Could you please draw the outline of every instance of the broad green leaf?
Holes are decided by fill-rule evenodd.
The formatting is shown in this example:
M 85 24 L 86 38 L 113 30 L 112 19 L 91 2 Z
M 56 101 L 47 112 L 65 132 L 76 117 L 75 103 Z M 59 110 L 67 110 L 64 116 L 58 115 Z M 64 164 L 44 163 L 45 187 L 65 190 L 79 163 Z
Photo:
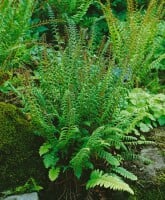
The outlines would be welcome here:
M 51 144 L 47 143 L 45 143 L 40 147 L 39 152 L 40 157 L 41 156 L 49 152 L 50 148 L 51 148 Z
M 60 168 L 59 167 L 57 168 L 51 168 L 49 171 L 49 175 L 48 173 L 49 178 L 51 181 L 55 181 L 58 177 L 60 172 Z
M 141 131 L 144 132 L 149 132 L 150 130 L 149 126 L 141 122 L 139 125 Z
M 164 126 L 165 124 L 165 116 L 164 115 L 159 118 L 158 119 L 159 124 L 160 126 Z
M 45 167 L 46 168 L 47 168 L 55 166 L 55 165 L 59 159 L 59 158 L 53 156 L 55 155 L 50 154 L 46 154 L 45 156 L 44 154 L 44 159 L 43 160 Z

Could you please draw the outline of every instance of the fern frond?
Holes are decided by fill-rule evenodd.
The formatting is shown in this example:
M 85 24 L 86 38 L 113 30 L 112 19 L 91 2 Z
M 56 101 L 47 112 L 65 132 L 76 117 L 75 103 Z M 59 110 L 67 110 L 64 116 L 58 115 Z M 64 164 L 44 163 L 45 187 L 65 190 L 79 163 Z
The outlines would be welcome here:
M 75 142 L 79 137 L 80 139 L 80 133 L 79 129 L 75 126 L 73 126 L 69 127 L 63 128 L 61 132 L 60 131 L 60 136 L 58 142 L 57 147 L 59 150 L 59 152 L 62 148 L 63 150 L 63 151 L 67 152 L 69 146 Z
M 79 179 L 82 174 L 83 169 L 93 169 L 94 166 L 93 165 L 90 161 L 89 159 L 90 157 L 91 152 L 89 148 L 82 148 L 72 159 L 70 162 L 71 165 L 74 171 L 75 174 Z
M 49 178 L 51 181 L 55 181 L 59 176 L 60 172 L 60 168 L 54 168 L 54 167 L 50 169 L 48 174 Z
M 48 13 L 50 21 L 51 27 L 52 27 L 52 31 L 54 39 L 55 46 L 58 50 L 60 46 L 60 37 L 58 28 L 57 23 L 57 19 L 56 21 L 54 13 L 50 5 L 47 3 Z
M 76 23 L 80 22 L 80 21 L 82 18 L 86 13 L 88 9 L 93 2 L 93 0 L 82 1 L 82 0 L 81 1 L 81 3 L 79 2 L 77 3 L 78 7 L 76 10 L 77 13 L 74 15 L 72 17 Z
M 122 156 L 124 160 L 130 161 L 134 161 L 139 159 L 139 155 L 135 154 L 133 151 L 127 150 L 129 151 L 123 152 L 121 153 L 121 157 Z
M 75 44 L 78 42 L 78 37 L 77 30 L 75 22 L 71 19 L 70 20 L 67 16 L 68 28 L 68 34 L 69 42 L 68 40 L 69 46 L 68 50 L 71 50 L 72 53 L 76 51 L 73 50 L 73 48 L 77 47 L 75 46 L 79 44 Z M 73 54 L 70 55 L 73 56 Z
M 156 143 L 152 141 L 148 141 L 138 140 L 139 141 L 134 142 L 136 141 L 126 142 L 124 142 L 124 144 L 133 146 L 142 145 L 152 145 Z
M 108 163 L 113 166 L 119 166 L 120 164 L 120 163 L 117 158 L 110 153 L 105 151 L 106 150 L 99 150 L 101 151 L 97 151 L 97 155 L 102 159 L 106 160 L 107 162 Z
M 76 118 L 76 109 L 74 104 L 75 100 L 74 97 L 75 99 L 74 92 L 73 94 L 70 90 L 66 90 L 64 94 L 63 93 L 63 98 L 61 103 L 62 109 L 61 107 L 63 119 L 65 121 L 62 123 L 66 124 L 63 126 L 72 126 L 77 123 Z
M 112 168 L 112 172 L 113 171 L 121 175 L 122 176 L 131 180 L 135 180 L 133 181 L 137 180 L 137 177 L 132 173 L 126 170 L 125 168 L 121 167 L 115 167 L 117 168 Z
M 86 187 L 87 189 L 92 188 L 96 186 L 102 186 L 100 187 L 104 186 L 102 187 L 113 189 L 113 190 L 126 191 L 132 194 L 134 194 L 133 190 L 124 182 L 119 178 L 111 176 L 111 175 L 105 173 L 104 175 L 103 171 L 98 170 L 94 170 L 91 174 L 90 179 L 87 183 Z

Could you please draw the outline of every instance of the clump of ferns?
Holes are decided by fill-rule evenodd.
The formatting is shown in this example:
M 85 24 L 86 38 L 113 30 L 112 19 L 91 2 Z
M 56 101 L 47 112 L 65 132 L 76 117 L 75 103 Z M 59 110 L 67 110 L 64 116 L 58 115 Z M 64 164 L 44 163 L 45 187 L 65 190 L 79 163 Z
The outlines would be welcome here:
M 5 0 L 1 2 L 0 9 L 0 25 L 1 23 L 0 32 L 0 58 L 1 68 L 6 69 L 10 69 L 14 67 L 17 67 L 27 60 L 27 56 L 29 56 L 30 47 L 32 46 L 32 43 L 37 41 L 38 40 L 30 35 L 30 33 L 31 23 L 30 23 L 33 11 L 35 7 L 36 3 L 34 0 L 26 1 L 18 1 L 10 0 L 12 1 Z
M 85 176 L 86 188 L 88 189 L 97 186 L 101 186 L 112 189 L 126 191 L 133 194 L 132 189 L 123 181 L 121 177 L 127 178 L 133 180 L 137 180 L 136 176 L 121 166 L 126 157 L 122 156 L 122 152 L 126 155 L 133 155 L 129 146 L 139 144 L 139 140 L 135 137 L 125 135 L 123 130 L 110 123 L 114 116 L 121 108 L 128 90 L 129 82 L 123 83 L 123 79 L 125 75 L 124 69 L 119 77 L 114 74 L 115 64 L 115 59 L 110 59 L 105 61 L 104 57 L 100 57 L 93 55 L 88 46 L 84 46 L 84 39 L 78 36 L 73 22 L 69 20 L 69 26 L 68 30 L 69 34 L 69 40 L 66 48 L 50 49 L 45 49 L 43 56 L 40 61 L 39 68 L 36 73 L 37 74 L 38 84 L 36 84 L 35 77 L 31 77 L 25 91 L 24 95 L 25 111 L 31 113 L 32 121 L 36 128 L 36 133 L 45 138 L 45 142 L 41 147 L 39 152 L 43 159 L 44 165 L 49 171 L 49 177 L 52 182 L 61 177 L 61 174 L 71 172 L 77 180 Z M 103 49 L 103 54 L 107 52 L 107 48 Z M 91 174 L 90 177 L 86 177 L 86 174 Z M 140 141 L 140 143 L 148 143 L 145 141 Z
M 124 68 L 130 69 L 134 80 L 136 85 L 144 81 L 147 75 L 151 71 L 152 67 L 155 62 L 160 62 L 164 56 L 161 56 L 153 61 L 154 55 L 154 51 L 157 47 L 154 43 L 155 36 L 157 32 L 158 28 L 159 21 L 162 17 L 163 13 L 164 1 L 162 0 L 158 1 L 154 0 L 151 0 L 146 11 L 142 13 L 142 12 L 136 9 L 136 1 L 132 0 L 127 0 L 127 16 L 125 21 L 120 21 L 113 13 L 111 6 L 111 1 L 107 0 L 104 5 L 101 0 L 99 2 L 101 6 L 106 20 L 108 25 L 113 56 L 116 60 L 118 66 L 123 69 Z
M 93 130 L 88 121 L 81 121 L 82 124 L 76 125 L 72 124 L 74 120 L 74 117 L 69 118 L 69 124 L 64 126 L 59 124 L 59 120 L 56 116 L 55 111 L 53 117 L 51 116 L 51 112 L 47 110 L 50 105 L 45 103 L 45 100 L 38 90 L 34 89 L 36 97 L 29 95 L 26 108 L 29 108 L 34 124 L 36 125 L 37 133 L 43 136 L 46 141 L 41 147 L 39 152 L 43 159 L 45 167 L 49 170 L 49 177 L 51 181 L 56 181 L 57 185 L 61 182 L 66 184 L 68 188 L 63 194 L 68 195 L 68 191 L 72 190 L 70 185 L 72 179 L 77 188 L 81 184 L 86 183 L 86 188 L 89 189 L 93 187 L 99 186 L 116 190 L 120 190 L 129 192 L 133 194 L 132 189 L 120 178 L 133 180 L 137 180 L 137 177 L 123 167 L 123 163 L 139 159 L 139 156 L 134 153 L 134 147 L 140 144 L 150 144 L 150 142 L 143 141 L 132 136 L 128 136 L 123 133 L 123 130 L 111 125 L 105 125 Z M 53 105 L 50 109 L 54 109 Z

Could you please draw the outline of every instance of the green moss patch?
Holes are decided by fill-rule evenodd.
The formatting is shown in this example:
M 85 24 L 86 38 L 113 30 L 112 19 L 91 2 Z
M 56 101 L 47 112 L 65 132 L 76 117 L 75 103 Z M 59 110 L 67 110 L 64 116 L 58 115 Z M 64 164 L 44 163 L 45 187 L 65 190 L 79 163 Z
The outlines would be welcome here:
M 31 177 L 35 178 L 38 182 L 42 184 L 46 178 L 46 174 L 41 160 L 38 153 L 38 150 L 41 143 L 40 139 L 33 135 L 33 129 L 31 125 L 24 115 L 21 112 L 18 108 L 13 105 L 0 102 L 0 191 L 1 191 L 21 185 L 22 185 Z

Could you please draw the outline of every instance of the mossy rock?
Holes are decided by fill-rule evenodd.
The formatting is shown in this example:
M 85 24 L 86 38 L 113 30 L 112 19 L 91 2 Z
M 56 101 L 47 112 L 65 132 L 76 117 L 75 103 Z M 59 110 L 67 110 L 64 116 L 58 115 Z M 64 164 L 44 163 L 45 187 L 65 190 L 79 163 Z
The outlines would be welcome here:
M 41 160 L 38 153 L 39 146 L 41 145 L 41 139 L 33 134 L 33 128 L 30 123 L 22 113 L 17 107 L 13 105 L 0 102 L 0 192 L 12 188 L 22 185 L 32 176 L 38 183 L 42 185 L 46 180 L 46 173 Z
M 152 152 L 155 152 L 152 157 L 148 158 L 152 160 L 155 161 L 148 166 L 153 165 L 152 166 L 156 168 L 154 169 L 156 173 L 151 173 L 152 170 L 148 170 L 147 174 L 143 169 L 140 174 L 139 169 L 138 171 L 138 175 L 139 179 L 138 181 L 133 187 L 135 194 L 134 196 L 129 196 L 131 197 L 127 199 L 130 200 L 164 200 L 165 198 L 165 169 L 164 165 L 165 159 L 165 127 L 160 127 L 155 129 L 149 134 L 148 139 L 156 142 L 156 148 L 155 146 L 151 147 L 154 151 Z M 162 159 L 163 163 L 161 162 L 160 162 Z M 147 169 L 149 167 L 147 166 L 146 166 Z M 154 158 L 154 159 L 151 158 L 155 157 Z
M 134 196 L 130 196 L 130 197 L 126 199 L 131 200 L 164 200 L 165 198 L 165 172 L 163 171 L 161 171 L 161 172 L 157 174 L 157 176 L 155 180 L 152 180 L 148 181 L 148 183 L 144 181 L 143 183 L 142 179 L 139 183 L 141 184 L 136 184 L 136 186 L 133 186 L 133 187 L 135 194 Z

